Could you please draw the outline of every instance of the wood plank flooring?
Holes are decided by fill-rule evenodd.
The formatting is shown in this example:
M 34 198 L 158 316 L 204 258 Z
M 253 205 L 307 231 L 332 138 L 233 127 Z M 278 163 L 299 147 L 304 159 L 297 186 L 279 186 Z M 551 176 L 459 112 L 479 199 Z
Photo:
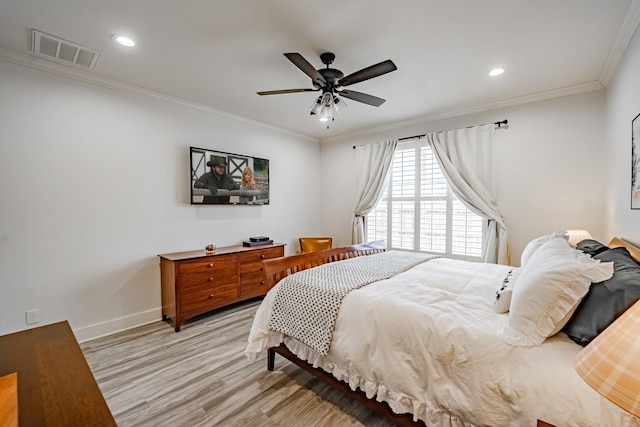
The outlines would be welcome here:
M 83 343 L 81 347 L 118 426 L 190 427 L 201 426 L 277 426 L 298 427 L 333 426 L 361 426 L 390 427 L 392 423 L 329 387 L 289 361 L 277 355 L 274 372 L 266 371 L 266 354 L 255 362 L 249 364 L 244 353 L 251 324 L 260 300 L 254 300 L 220 310 L 185 324 L 177 334 L 167 322 L 159 322 Z

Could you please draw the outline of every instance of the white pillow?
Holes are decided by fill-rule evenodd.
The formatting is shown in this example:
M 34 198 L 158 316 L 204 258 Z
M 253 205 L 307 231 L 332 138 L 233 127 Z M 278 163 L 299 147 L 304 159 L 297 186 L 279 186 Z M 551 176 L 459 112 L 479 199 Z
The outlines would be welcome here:
M 507 313 L 509 310 L 514 286 L 522 268 L 514 268 L 510 270 L 502 281 L 500 288 L 496 292 L 494 303 L 494 311 L 499 314 Z
M 569 237 L 567 231 L 561 230 L 563 231 L 557 231 L 552 234 L 539 237 L 532 240 L 528 243 L 522 253 L 521 258 L 521 267 L 524 267 L 530 258 L 541 245 L 550 240 L 554 238 L 563 237 L 568 241 Z
M 613 273 L 613 262 L 603 263 L 572 247 L 564 237 L 553 237 L 543 243 L 538 247 L 522 269 L 512 295 L 508 324 L 504 332 L 505 341 L 512 345 L 539 345 L 548 337 L 556 333 L 565 325 L 573 311 L 586 294 L 591 284 L 603 281 L 611 277 Z

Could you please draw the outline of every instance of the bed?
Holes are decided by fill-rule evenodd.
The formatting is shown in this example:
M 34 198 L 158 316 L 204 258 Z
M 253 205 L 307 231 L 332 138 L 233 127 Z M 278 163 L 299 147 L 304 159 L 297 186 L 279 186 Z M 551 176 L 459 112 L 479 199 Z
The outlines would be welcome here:
M 527 281 L 533 273 L 548 282 L 558 281 L 557 270 L 550 277 L 548 271 L 574 263 L 573 271 L 562 273 L 574 282 L 588 282 L 583 292 L 575 289 L 574 303 L 567 312 L 554 313 L 553 329 L 566 327 L 580 311 L 580 304 L 593 286 L 614 274 L 613 262 L 602 262 L 593 255 L 571 247 L 560 232 L 534 239 L 524 250 L 522 268 L 428 256 L 417 260 L 395 251 L 385 251 L 380 243 L 351 246 L 263 261 L 270 289 L 256 313 L 245 352 L 250 361 L 266 350 L 268 370 L 273 370 L 275 353 L 283 356 L 400 425 L 455 426 L 526 426 L 547 425 L 542 420 L 556 426 L 588 426 L 639 427 L 640 420 L 600 396 L 577 375 L 571 360 L 583 348 L 566 333 L 548 329 L 539 343 L 535 343 L 535 333 L 523 333 L 515 327 L 513 306 L 526 313 Z M 344 294 L 331 327 L 329 347 L 325 348 L 322 339 L 308 339 L 306 330 L 324 322 L 318 319 L 317 299 L 296 294 L 290 300 L 315 301 L 307 307 L 293 306 L 293 310 L 307 313 L 281 327 L 277 320 L 282 311 L 284 289 L 300 287 L 296 280 L 337 275 L 346 267 L 350 277 L 360 267 L 366 272 L 397 258 L 411 258 L 409 264 L 388 277 L 361 285 Z M 505 298 L 508 292 L 505 282 L 517 273 L 519 277 L 512 291 L 511 312 L 497 313 L 497 295 Z M 540 297 L 536 305 L 553 304 L 567 296 Z M 560 251 L 576 259 L 558 262 Z

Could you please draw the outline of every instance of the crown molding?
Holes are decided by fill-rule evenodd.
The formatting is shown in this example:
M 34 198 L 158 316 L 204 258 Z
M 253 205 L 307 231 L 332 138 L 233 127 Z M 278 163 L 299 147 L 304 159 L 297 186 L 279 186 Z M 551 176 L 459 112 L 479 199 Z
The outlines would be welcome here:
M 613 76 L 627 48 L 638 28 L 640 24 L 640 0 L 632 0 L 619 31 L 598 79 L 605 88 Z
M 592 81 L 576 85 L 545 91 L 474 106 L 444 111 L 424 116 L 414 119 L 354 132 L 320 140 L 321 143 L 329 143 L 352 138 L 378 134 L 399 129 L 436 122 L 442 120 L 510 107 L 562 97 L 604 89 L 604 86 L 598 81 Z
M 59 64 L 16 51 L 0 47 L 0 60 L 8 62 L 79 81 L 96 86 L 145 96 L 195 109 L 267 129 L 290 135 L 311 142 L 319 142 L 319 139 L 241 116 L 159 92 L 106 77 L 87 71 Z
M 105 88 L 141 95 L 203 111 L 293 136 L 311 142 L 330 142 L 357 137 L 376 134 L 397 129 L 488 111 L 592 91 L 603 89 L 604 85 L 600 80 L 531 94 L 479 105 L 439 112 L 414 119 L 334 136 L 329 138 L 319 139 L 261 122 L 172 96 L 82 70 L 70 67 L 4 48 L 0 47 L 0 59 L 8 62 Z M 634 13 L 638 19 L 636 23 L 640 22 L 640 7 L 636 7 Z M 640 0 L 633 0 L 633 5 L 640 5 Z M 633 32 L 626 43 L 630 42 Z

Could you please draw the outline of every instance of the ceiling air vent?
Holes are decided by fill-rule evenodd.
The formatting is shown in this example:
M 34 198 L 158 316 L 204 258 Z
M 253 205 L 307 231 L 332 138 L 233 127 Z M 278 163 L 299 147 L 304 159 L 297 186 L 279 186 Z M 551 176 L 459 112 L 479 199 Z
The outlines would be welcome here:
M 37 56 L 53 61 L 67 65 L 88 69 L 93 69 L 100 55 L 99 51 L 35 30 L 33 30 L 32 49 Z

